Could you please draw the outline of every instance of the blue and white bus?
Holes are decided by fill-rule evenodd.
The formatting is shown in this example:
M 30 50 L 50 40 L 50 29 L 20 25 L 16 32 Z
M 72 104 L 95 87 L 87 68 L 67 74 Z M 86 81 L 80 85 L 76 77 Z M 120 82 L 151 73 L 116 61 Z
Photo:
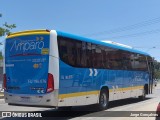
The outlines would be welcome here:
M 11 104 L 46 106 L 61 107 L 86 105 L 95 104 L 102 110 L 107 108 L 109 101 L 123 99 L 133 97 L 137 97 L 144 99 L 146 95 L 151 93 L 152 86 L 153 82 L 152 59 L 149 54 L 127 47 L 106 42 L 82 37 L 58 31 L 54 30 L 32 30 L 28 31 L 25 31 L 13 33 L 7 36 L 5 43 L 5 52 L 4 77 L 4 81 L 3 85 L 4 89 L 5 102 Z

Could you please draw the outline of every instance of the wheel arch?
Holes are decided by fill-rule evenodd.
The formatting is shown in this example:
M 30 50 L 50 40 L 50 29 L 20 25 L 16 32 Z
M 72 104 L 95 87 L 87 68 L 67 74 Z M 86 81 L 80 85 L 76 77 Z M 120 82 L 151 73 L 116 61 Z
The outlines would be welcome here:
M 108 93 L 108 99 L 109 97 L 109 87 L 107 86 L 101 86 L 100 92 L 103 90 L 106 90 Z M 100 95 L 100 93 L 98 94 Z

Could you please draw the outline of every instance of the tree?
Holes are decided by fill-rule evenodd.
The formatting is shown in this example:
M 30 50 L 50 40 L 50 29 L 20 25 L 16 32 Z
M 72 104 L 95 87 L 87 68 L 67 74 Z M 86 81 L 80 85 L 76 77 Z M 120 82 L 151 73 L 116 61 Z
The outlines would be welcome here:
M 1 37 L 10 33 L 11 33 L 10 30 L 17 27 L 16 26 L 15 24 L 11 24 L 9 25 L 6 21 L 2 26 L 2 28 L 0 25 L 0 37 Z M 0 59 L 3 59 L 1 50 L 0 53 Z M 0 12 L 0 17 L 2 17 L 2 14 Z M 0 44 L 1 45 L 2 45 L 1 41 Z
M 154 71 L 155 77 L 156 79 L 160 79 L 160 62 L 159 62 L 155 60 L 154 63 Z
M 6 21 L 2 26 L 1 28 L 0 26 L 0 37 L 8 34 L 11 33 L 10 30 L 17 27 L 16 26 L 15 24 L 11 24 L 9 25 Z M 2 14 L 0 12 L 0 17 L 2 17 Z M 2 43 L 1 42 L 1 44 L 2 44 Z

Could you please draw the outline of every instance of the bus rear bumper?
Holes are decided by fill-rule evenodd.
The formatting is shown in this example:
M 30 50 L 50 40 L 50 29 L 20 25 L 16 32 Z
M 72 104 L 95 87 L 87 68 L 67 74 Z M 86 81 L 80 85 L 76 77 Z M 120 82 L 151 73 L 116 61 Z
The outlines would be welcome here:
M 54 90 L 53 92 L 49 93 L 36 95 L 24 94 L 16 94 L 5 92 L 4 93 L 4 98 L 6 103 L 11 104 L 25 105 L 30 106 L 39 106 L 52 107 L 50 106 L 57 107 L 58 105 L 58 90 Z

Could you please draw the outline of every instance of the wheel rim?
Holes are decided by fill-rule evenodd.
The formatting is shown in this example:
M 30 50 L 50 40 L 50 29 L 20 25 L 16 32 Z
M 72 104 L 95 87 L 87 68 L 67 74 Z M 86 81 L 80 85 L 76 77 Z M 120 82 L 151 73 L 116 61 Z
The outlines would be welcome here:
M 102 107 L 106 107 L 107 105 L 107 98 L 105 93 L 104 92 L 101 96 L 100 103 Z

